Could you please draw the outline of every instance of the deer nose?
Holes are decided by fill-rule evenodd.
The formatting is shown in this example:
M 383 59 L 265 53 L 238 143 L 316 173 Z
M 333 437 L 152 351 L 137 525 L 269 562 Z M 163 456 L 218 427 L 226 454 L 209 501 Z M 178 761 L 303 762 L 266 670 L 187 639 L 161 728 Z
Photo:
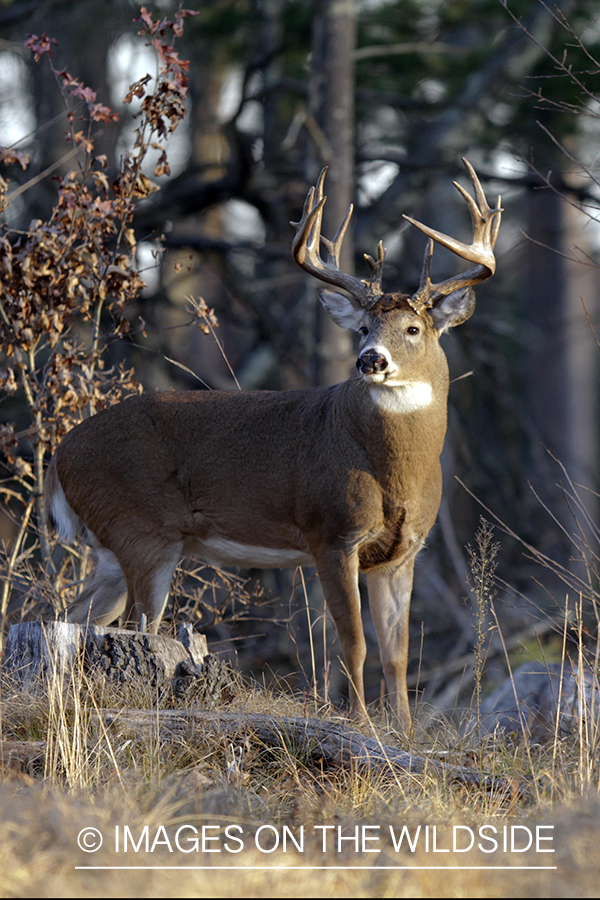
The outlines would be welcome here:
M 388 366 L 388 361 L 386 357 L 378 351 L 372 350 L 366 350 L 358 359 L 356 365 L 359 370 L 364 374 L 371 374 L 383 372 Z

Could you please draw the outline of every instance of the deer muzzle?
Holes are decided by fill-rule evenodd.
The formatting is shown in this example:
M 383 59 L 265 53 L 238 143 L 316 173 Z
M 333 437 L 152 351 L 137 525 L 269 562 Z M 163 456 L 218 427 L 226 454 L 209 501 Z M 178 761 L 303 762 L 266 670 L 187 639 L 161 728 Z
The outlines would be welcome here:
M 376 350 L 366 350 L 357 360 L 356 365 L 359 371 L 365 375 L 379 374 L 384 372 L 388 368 L 389 362 L 387 358 L 380 352 Z

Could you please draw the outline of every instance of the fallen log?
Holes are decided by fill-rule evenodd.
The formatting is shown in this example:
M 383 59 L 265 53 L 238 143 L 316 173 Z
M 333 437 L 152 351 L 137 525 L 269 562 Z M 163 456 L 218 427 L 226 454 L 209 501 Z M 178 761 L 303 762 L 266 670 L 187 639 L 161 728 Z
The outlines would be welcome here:
M 508 797 L 527 792 L 530 785 L 521 779 L 481 773 L 478 769 L 427 759 L 385 744 L 375 737 L 368 737 L 345 723 L 340 724 L 314 718 L 288 717 L 259 714 L 232 713 L 193 709 L 163 710 L 148 710 L 124 709 L 120 710 L 102 710 L 100 714 L 105 726 L 132 728 L 137 734 L 144 732 L 160 740 L 182 739 L 192 741 L 200 735 L 204 741 L 209 736 L 218 736 L 242 746 L 253 740 L 268 749 L 286 750 L 314 765 L 330 768 L 346 768 L 357 767 L 364 771 L 398 777 L 431 775 L 446 778 L 451 782 L 478 787 L 490 791 L 505 793 Z

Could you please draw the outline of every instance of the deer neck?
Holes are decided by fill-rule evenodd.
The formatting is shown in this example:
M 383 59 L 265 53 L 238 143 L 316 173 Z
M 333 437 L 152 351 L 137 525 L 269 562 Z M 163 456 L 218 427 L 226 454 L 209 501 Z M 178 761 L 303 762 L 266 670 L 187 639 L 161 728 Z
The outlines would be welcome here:
M 357 374 L 343 385 L 343 399 L 350 431 L 363 446 L 380 481 L 395 480 L 399 466 L 412 469 L 414 465 L 437 467 L 444 442 L 447 420 L 448 374 L 447 365 L 437 367 L 432 377 L 423 376 L 407 379 L 392 387 L 369 384 Z

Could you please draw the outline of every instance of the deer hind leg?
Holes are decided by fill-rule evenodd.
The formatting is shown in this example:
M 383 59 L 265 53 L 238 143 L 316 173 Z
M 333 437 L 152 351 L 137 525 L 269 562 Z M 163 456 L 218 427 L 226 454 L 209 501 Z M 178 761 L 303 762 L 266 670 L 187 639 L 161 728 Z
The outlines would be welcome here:
M 124 614 L 124 624 L 141 624 L 142 615 L 146 615 L 148 631 L 157 632 L 168 598 L 171 581 L 182 552 L 183 543 L 149 542 L 139 549 L 135 557 L 128 554 L 127 560 L 121 560 L 127 586 L 127 598 Z
M 363 671 L 366 654 L 366 646 L 361 615 L 361 606 L 358 582 L 358 559 L 356 554 L 351 555 L 335 553 L 330 553 L 316 558 L 318 573 L 329 610 L 333 618 L 340 642 L 349 683 L 349 691 L 351 710 L 353 714 L 363 718 L 365 712 L 365 703 Z
M 414 570 L 414 557 L 397 568 L 383 567 L 371 570 L 366 573 L 370 610 L 377 634 L 381 660 L 387 684 L 389 697 L 393 709 L 403 728 L 408 731 L 411 725 L 411 718 L 406 680 L 408 658 L 409 612 Z
M 67 609 L 67 621 L 77 624 L 88 624 L 107 625 L 119 616 L 125 608 L 127 590 L 125 577 L 115 555 L 108 549 L 97 546 L 93 548 L 94 568 L 79 595 Z

